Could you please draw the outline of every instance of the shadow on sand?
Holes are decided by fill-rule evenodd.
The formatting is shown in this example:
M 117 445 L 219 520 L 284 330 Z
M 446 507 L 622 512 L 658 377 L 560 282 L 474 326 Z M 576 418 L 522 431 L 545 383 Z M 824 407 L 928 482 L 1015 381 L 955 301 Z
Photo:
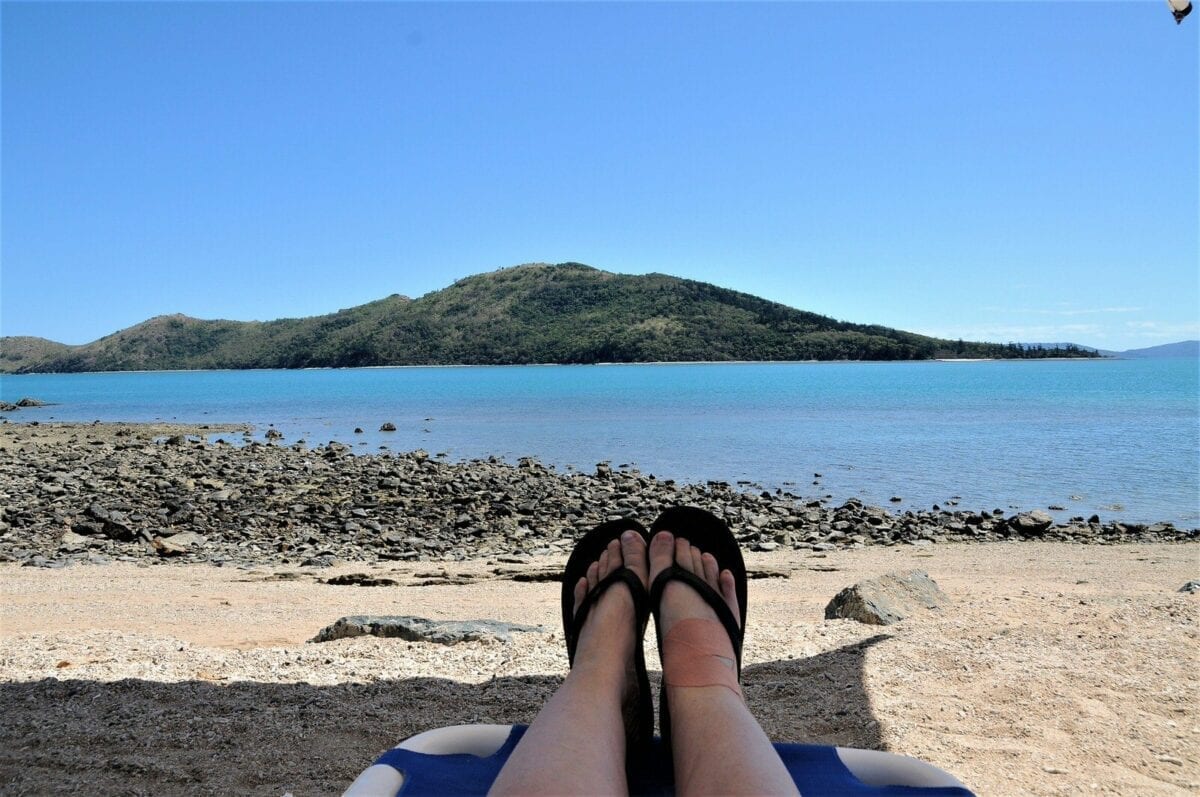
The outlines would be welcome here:
M 317 686 L 298 684 L 184 682 L 56 680 L 0 684 L 0 791 L 4 794 L 76 793 L 137 795 L 202 794 L 339 794 L 378 754 L 409 735 L 435 727 L 476 722 L 528 723 L 562 680 L 558 676 L 506 677 L 475 685 L 433 678 Z M 888 637 L 880 634 L 856 644 L 808 658 L 751 665 L 743 673 L 744 690 L 751 709 L 773 739 L 879 748 L 882 740 L 862 681 L 866 650 Z

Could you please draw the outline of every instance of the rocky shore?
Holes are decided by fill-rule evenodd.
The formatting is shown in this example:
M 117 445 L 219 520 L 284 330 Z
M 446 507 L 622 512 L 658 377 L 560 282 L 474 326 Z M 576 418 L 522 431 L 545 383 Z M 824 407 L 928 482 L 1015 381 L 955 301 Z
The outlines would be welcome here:
M 1075 518 L 1061 525 L 1040 510 L 1008 514 L 999 509 L 950 507 L 897 513 L 851 500 L 836 506 L 784 492 L 752 492 L 726 483 L 682 484 L 602 463 L 591 473 L 560 472 L 529 458 L 513 464 L 494 459 L 447 463 L 422 451 L 356 454 L 346 445 L 229 444 L 243 432 L 239 427 L 188 427 L 136 424 L 2 424 L 0 435 L 0 560 L 47 567 L 83 562 L 148 560 L 240 565 L 270 563 L 315 566 L 386 560 L 462 560 L 487 557 L 523 558 L 566 552 L 581 531 L 612 516 L 633 515 L 648 523 L 663 508 L 676 504 L 700 505 L 727 519 L 747 549 L 764 552 L 1027 539 L 1086 543 L 1177 542 L 1200 539 L 1200 530 Z

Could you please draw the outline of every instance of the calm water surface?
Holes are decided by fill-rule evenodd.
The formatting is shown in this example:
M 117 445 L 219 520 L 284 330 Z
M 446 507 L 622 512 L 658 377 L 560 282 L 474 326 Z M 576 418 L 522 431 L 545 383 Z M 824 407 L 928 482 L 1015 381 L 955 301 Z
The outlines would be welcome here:
M 57 405 L 11 413 L 11 420 L 142 421 L 255 424 L 258 437 L 273 423 L 291 442 L 301 437 L 313 446 L 333 439 L 355 444 L 358 451 L 424 449 L 456 459 L 533 456 L 552 465 L 590 470 L 600 461 L 631 465 L 662 478 L 751 482 L 745 488 L 783 488 L 807 497 L 860 498 L 876 504 L 901 495 L 900 508 L 925 508 L 961 496 L 960 507 L 975 509 L 1063 506 L 1060 518 L 1078 514 L 1145 522 L 1167 520 L 1192 528 L 1200 523 L 1200 364 L 1193 360 L 928 363 L 724 364 L 413 368 L 0 376 L 0 400 L 13 401 L 27 394 Z M 376 431 L 385 420 L 398 426 L 394 434 Z

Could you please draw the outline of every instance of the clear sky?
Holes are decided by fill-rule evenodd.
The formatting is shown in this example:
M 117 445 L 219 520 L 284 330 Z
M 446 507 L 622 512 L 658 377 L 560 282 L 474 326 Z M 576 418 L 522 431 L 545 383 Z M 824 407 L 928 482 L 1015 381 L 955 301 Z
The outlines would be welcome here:
M 471 274 L 526 262 L 577 261 L 621 273 L 660 272 L 707 281 L 835 317 L 955 338 L 1075 342 L 1120 350 L 1200 336 L 1199 17 L 1176 26 L 1162 0 L 1115 3 L 842 3 L 748 4 L 2 4 L 0 332 L 83 343 L 164 312 L 244 320 L 313 315 L 398 293 L 419 296 Z

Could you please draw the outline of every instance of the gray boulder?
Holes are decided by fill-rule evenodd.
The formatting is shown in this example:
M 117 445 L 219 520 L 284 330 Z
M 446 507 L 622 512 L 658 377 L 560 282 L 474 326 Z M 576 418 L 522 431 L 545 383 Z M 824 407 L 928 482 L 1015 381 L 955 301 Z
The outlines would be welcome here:
M 310 642 L 324 642 L 365 635 L 450 645 L 469 641 L 508 642 L 512 632 L 541 632 L 540 627 L 507 623 L 495 620 L 439 621 L 409 616 L 348 616 L 340 619 L 320 631 Z
M 203 546 L 206 541 L 206 537 L 194 532 L 182 532 L 166 537 L 158 537 L 154 539 L 153 544 L 158 553 L 163 556 L 177 556 L 190 552 L 193 548 Z
M 70 530 L 65 531 L 60 539 L 60 550 L 67 551 L 77 551 L 85 548 L 92 542 L 89 538 Z
M 1035 510 L 1030 512 L 1018 514 L 1009 520 L 1010 526 L 1019 533 L 1030 535 L 1043 533 L 1052 525 L 1054 521 L 1052 516 L 1040 510 Z
M 1195 593 L 1200 592 L 1200 580 L 1191 580 L 1183 585 L 1178 591 L 1182 593 Z
M 825 619 L 851 619 L 870 625 L 892 625 L 922 610 L 940 608 L 950 603 L 949 599 L 924 571 L 914 570 L 903 572 L 891 572 L 877 578 L 863 581 L 842 590 L 830 601 L 825 610 Z

